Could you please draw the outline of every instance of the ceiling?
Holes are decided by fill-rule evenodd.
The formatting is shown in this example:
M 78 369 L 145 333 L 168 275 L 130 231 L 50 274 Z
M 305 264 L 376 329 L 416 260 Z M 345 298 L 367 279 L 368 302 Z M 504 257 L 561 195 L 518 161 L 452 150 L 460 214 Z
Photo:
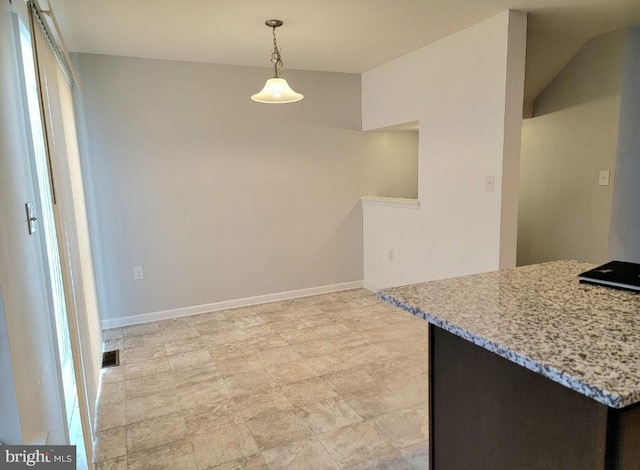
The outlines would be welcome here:
M 506 9 L 514 9 L 529 12 L 529 59 L 527 75 L 535 69 L 538 87 L 554 75 L 589 37 L 640 23 L 640 0 L 272 0 L 50 0 L 69 51 L 139 57 L 268 67 L 272 43 L 270 30 L 264 24 L 265 19 L 278 18 L 286 23 L 277 32 L 285 67 L 306 70 L 360 73 L 477 23 Z

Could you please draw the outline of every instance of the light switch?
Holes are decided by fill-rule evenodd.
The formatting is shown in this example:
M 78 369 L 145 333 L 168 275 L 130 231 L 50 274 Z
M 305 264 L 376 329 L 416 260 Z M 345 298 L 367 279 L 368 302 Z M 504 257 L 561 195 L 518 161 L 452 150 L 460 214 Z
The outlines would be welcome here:
M 609 184 L 609 170 L 601 170 L 599 174 L 599 185 L 602 186 L 608 186 Z

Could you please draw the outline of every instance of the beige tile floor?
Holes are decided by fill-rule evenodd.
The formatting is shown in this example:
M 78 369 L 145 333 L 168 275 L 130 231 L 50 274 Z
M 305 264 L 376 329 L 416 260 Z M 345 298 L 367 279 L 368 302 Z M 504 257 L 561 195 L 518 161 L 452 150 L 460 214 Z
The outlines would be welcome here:
M 360 289 L 193 316 L 104 331 L 105 350 L 121 348 L 121 366 L 102 371 L 97 423 L 96 464 L 97 469 L 395 469 L 427 469 L 427 323 L 376 299 L 372 293 Z

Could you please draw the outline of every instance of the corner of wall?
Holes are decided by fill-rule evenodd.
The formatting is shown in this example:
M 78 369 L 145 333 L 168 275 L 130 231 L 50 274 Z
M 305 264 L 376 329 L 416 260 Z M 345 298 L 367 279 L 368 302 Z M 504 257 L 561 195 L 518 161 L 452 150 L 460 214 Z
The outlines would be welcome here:
M 504 142 L 503 150 L 501 201 L 500 240 L 500 256 L 499 265 L 500 269 L 515 267 L 517 250 L 518 212 L 518 197 L 519 189 L 522 116 L 524 89 L 527 23 L 527 14 L 522 12 L 510 10 L 508 31 L 505 94 Z
M 640 154 L 638 150 L 640 146 L 640 136 L 637 131 L 640 125 L 640 27 L 635 27 L 628 30 L 625 36 L 626 41 L 624 51 L 617 147 L 615 163 L 616 168 L 611 219 L 609 253 L 609 258 L 640 263 L 640 195 Z

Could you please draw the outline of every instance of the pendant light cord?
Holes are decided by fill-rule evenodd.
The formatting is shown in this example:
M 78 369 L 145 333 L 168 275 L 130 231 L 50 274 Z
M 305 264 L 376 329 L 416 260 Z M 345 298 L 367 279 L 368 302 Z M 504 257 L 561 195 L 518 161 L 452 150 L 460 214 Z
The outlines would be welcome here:
M 272 29 L 273 39 L 273 51 L 271 55 L 271 60 L 274 66 L 274 78 L 278 78 L 283 71 L 283 63 L 281 57 L 280 50 L 277 44 L 276 35 L 276 29 L 275 25 Z

